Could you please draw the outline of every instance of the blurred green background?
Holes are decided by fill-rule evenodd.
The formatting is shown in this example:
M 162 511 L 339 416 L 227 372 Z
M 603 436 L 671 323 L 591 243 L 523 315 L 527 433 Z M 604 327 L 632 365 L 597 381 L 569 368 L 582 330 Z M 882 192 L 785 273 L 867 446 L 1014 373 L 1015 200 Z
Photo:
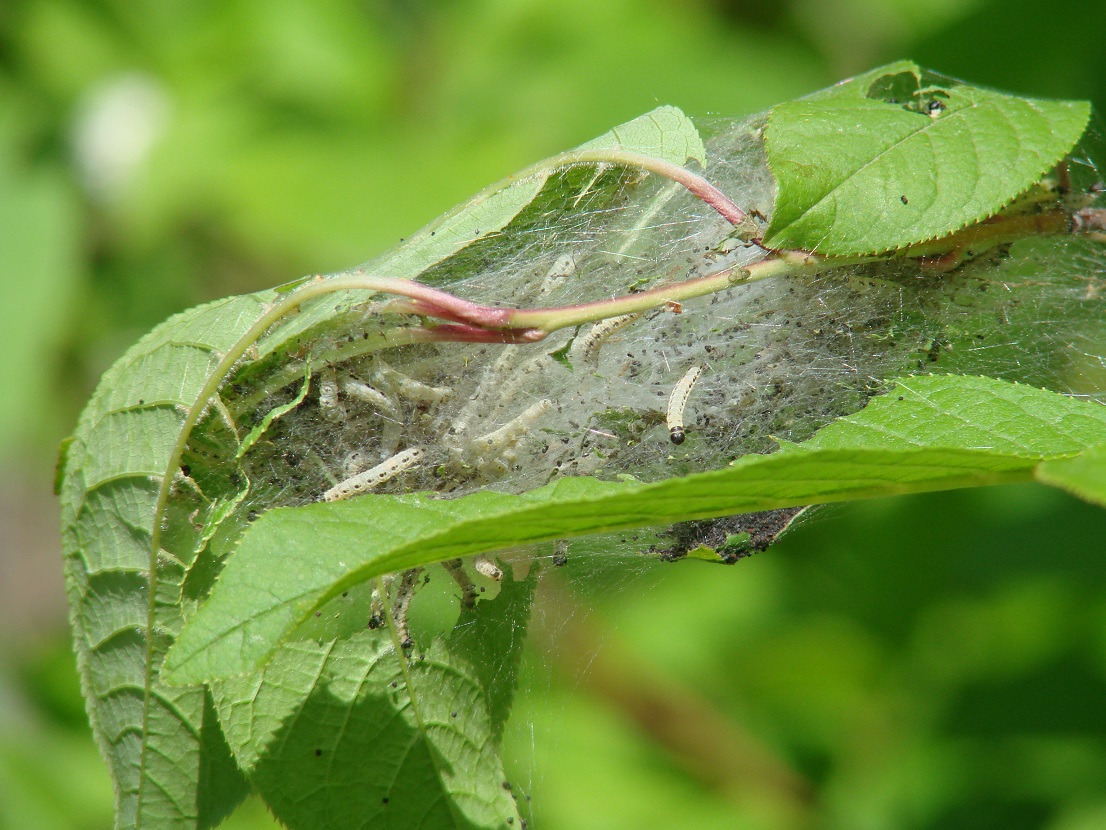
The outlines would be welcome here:
M 1106 106 L 1106 5 L 1100 0 L 1047 4 L 1025 0 L 480 0 L 431 4 L 414 0 L 5 0 L 0 6 L 0 450 L 0 828 L 107 828 L 111 822 L 110 782 L 87 732 L 67 638 L 55 502 L 50 494 L 54 453 L 102 371 L 136 338 L 171 313 L 196 303 L 362 262 L 492 180 L 665 102 L 698 116 L 747 114 L 900 56 L 968 80 L 1033 95 L 1091 98 Z M 770 553 L 728 570 L 695 563 L 590 578 L 573 592 L 547 587 L 506 755 L 518 791 L 532 796 L 534 828 L 1037 828 L 1089 830 L 1106 826 L 1106 514 L 1030 486 L 864 504 L 825 512 Z M 250 802 L 231 822 L 240 829 L 272 826 L 260 804 Z

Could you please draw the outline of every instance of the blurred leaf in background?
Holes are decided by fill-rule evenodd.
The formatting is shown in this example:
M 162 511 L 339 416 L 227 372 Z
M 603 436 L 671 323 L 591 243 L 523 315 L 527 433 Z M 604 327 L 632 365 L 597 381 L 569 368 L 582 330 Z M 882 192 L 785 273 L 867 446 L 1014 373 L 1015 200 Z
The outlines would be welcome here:
M 106 772 L 87 733 L 66 638 L 54 502 L 48 494 L 54 453 L 101 372 L 135 339 L 167 315 L 200 302 L 362 262 L 492 180 L 666 102 L 699 117 L 753 112 L 886 61 L 908 56 L 945 73 L 1025 94 L 1106 100 L 1106 6 L 1095 0 L 1048 6 L 1020 0 L 678 0 L 418 2 L 414 0 L 223 0 L 9 0 L 0 7 L 0 344 L 0 763 L 0 828 L 108 827 L 111 800 Z M 610 670 L 562 671 L 554 650 L 532 647 L 535 678 L 515 720 L 518 779 L 534 793 L 540 827 L 746 826 L 1088 828 L 1106 825 L 1106 765 L 1101 748 L 1106 617 L 1100 549 L 1106 530 L 1103 513 L 1030 487 L 992 493 L 933 497 L 836 510 L 769 554 L 727 571 L 687 564 L 642 575 L 642 591 L 619 569 L 612 597 L 585 585 L 569 610 L 549 603 L 540 612 L 550 622 L 589 621 L 601 653 L 623 661 Z M 626 677 L 655 678 L 654 704 L 702 714 L 732 741 L 677 741 L 659 713 L 624 695 Z M 245 828 L 272 824 L 255 802 L 233 819 Z

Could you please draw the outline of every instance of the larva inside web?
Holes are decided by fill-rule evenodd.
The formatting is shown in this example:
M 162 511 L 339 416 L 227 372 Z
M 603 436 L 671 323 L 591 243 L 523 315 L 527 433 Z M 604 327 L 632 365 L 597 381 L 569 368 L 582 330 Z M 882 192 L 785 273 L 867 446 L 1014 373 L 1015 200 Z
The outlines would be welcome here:
M 678 445 L 683 443 L 685 439 L 684 424 L 684 412 L 692 390 L 702 371 L 702 367 L 694 366 L 689 369 L 673 388 L 669 398 L 666 420 L 671 443 Z
M 1075 394 L 1095 395 L 1106 386 L 1106 343 L 1100 335 L 1106 292 L 1101 244 L 1061 236 L 1023 241 L 941 274 L 907 258 L 840 269 L 812 278 L 776 278 L 637 314 L 619 315 L 526 344 L 421 343 L 357 353 L 365 335 L 418 324 L 379 298 L 357 299 L 272 357 L 270 374 L 253 368 L 230 384 L 261 416 L 294 397 L 307 359 L 320 379 L 315 391 L 278 421 L 242 461 L 241 475 L 252 483 L 240 509 L 245 513 L 367 491 L 393 495 L 425 490 L 450 498 L 488 488 L 520 493 L 570 475 L 651 480 L 724 466 L 741 455 L 774 451 L 777 439 L 801 441 L 835 418 L 857 411 L 892 377 L 916 372 L 957 372 L 1006 378 Z M 479 238 L 419 275 L 419 280 L 474 302 L 509 307 L 563 306 L 607 299 L 756 263 L 768 253 L 680 187 L 629 170 L 569 168 L 551 176 L 539 196 L 501 232 Z M 763 115 L 721 125 L 709 145 L 705 176 L 754 217 L 771 218 L 775 188 L 762 150 Z M 1070 164 L 1070 184 L 1097 205 L 1097 169 L 1078 151 Z M 227 400 L 236 421 L 252 417 Z M 361 490 L 349 482 L 364 475 Z
M 339 483 L 325 492 L 321 498 L 325 501 L 339 501 L 369 491 L 399 475 L 420 461 L 425 453 L 419 448 L 410 448 L 367 470 L 357 474 Z

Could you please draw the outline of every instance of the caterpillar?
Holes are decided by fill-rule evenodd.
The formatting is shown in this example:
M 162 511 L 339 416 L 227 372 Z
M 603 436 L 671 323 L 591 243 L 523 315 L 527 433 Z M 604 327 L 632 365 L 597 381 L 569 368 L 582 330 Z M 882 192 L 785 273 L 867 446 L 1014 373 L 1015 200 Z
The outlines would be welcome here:
M 679 380 L 673 389 L 669 398 L 667 413 L 667 422 L 670 440 L 673 444 L 679 445 L 685 440 L 684 423 L 684 411 L 691 392 L 702 371 L 702 367 L 694 366 Z
M 503 576 L 503 571 L 486 556 L 481 554 L 476 556 L 473 561 L 474 566 L 478 573 L 494 581 L 498 582 L 502 580 Z
M 421 448 L 412 448 L 397 454 L 368 470 L 343 481 L 326 491 L 321 499 L 328 502 L 343 500 L 367 491 L 393 478 L 417 463 L 425 455 Z
M 346 378 L 341 383 L 341 390 L 349 397 L 355 398 L 371 406 L 378 412 L 394 415 L 399 413 L 398 407 L 394 401 L 376 389 L 360 381 L 350 378 Z M 322 400 L 322 392 L 319 399 Z
M 338 421 L 343 420 L 348 416 L 339 400 L 339 387 L 337 378 L 334 372 L 330 370 L 325 370 L 320 378 L 318 398 L 320 407 L 327 419 L 331 421 Z
M 554 405 L 550 399 L 542 399 L 531 406 L 509 423 L 492 432 L 474 439 L 465 447 L 465 453 L 468 458 L 477 460 L 490 458 L 493 453 L 514 447 L 533 424 Z
M 595 324 L 580 342 L 579 346 L 582 362 L 595 366 L 598 362 L 600 349 L 606 340 L 614 333 L 640 317 L 641 313 L 632 313 L 605 319 Z

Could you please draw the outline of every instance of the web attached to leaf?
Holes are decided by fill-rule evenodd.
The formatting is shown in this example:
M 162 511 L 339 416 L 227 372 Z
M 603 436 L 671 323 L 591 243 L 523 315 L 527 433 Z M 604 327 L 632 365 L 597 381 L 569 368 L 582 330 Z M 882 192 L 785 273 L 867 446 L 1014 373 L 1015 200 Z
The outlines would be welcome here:
M 194 568 L 209 568 L 231 549 L 246 523 L 265 510 L 310 504 L 356 475 L 369 473 L 373 493 L 432 491 L 448 498 L 491 488 L 520 494 L 566 475 L 655 480 L 722 467 L 745 454 L 772 452 L 778 440 L 801 441 L 829 422 L 859 410 L 893 376 L 941 372 L 988 375 L 1102 400 L 1106 386 L 1106 254 L 1100 241 L 1064 235 L 1022 240 L 943 272 L 906 257 L 831 270 L 813 278 L 782 277 L 728 289 L 610 323 L 585 324 L 531 344 L 420 343 L 369 349 L 374 337 L 418 324 L 374 294 L 311 305 L 282 326 L 298 328 L 241 365 L 190 441 L 170 521 L 208 522 L 209 553 Z M 418 279 L 476 303 L 514 307 L 568 306 L 618 296 L 758 262 L 769 253 L 678 185 L 624 167 L 570 166 L 547 178 L 539 194 L 503 229 L 489 235 L 474 227 L 472 243 L 424 271 Z M 645 573 L 659 562 L 704 547 L 721 552 L 749 528 L 709 524 L 624 534 L 502 554 L 521 574 L 534 560 L 545 566 L 568 561 L 569 578 L 588 582 L 615 563 L 623 573 Z M 776 194 L 763 149 L 764 115 L 720 124 L 707 146 L 705 177 L 766 226 Z M 296 634 L 303 641 L 356 635 L 374 614 L 368 585 L 336 599 Z M 415 643 L 446 635 L 458 618 L 457 589 L 440 571 L 412 608 Z M 695 366 L 701 370 L 683 409 L 685 441 L 672 443 L 667 415 L 673 389 Z M 1080 148 L 1070 163 L 1073 180 L 1092 201 L 1099 170 Z M 262 426 L 261 437 L 238 458 L 238 434 Z M 478 607 L 502 587 L 477 575 Z M 780 531 L 793 516 L 780 515 Z
M 530 345 L 423 344 L 378 351 L 319 368 L 320 358 L 386 324 L 390 316 L 378 300 L 356 305 L 315 339 L 297 340 L 290 363 L 302 383 L 304 359 L 315 359 L 311 395 L 269 428 L 264 446 L 246 456 L 245 473 L 263 492 L 263 505 L 308 503 L 339 481 L 414 447 L 422 451 L 420 463 L 379 484 L 378 492 L 429 490 L 455 496 L 486 487 L 521 492 L 565 475 L 656 479 L 719 467 L 749 452 L 771 452 L 777 439 L 800 441 L 834 418 L 857 411 L 887 378 L 909 373 L 952 372 L 1002 377 L 1073 394 L 1095 396 L 1103 387 L 1102 246 L 1094 241 L 1061 236 L 1024 240 L 944 273 L 907 259 L 830 271 L 814 278 L 775 278 L 647 312 L 598 337 L 591 323 Z M 766 251 L 738 237 L 731 226 L 677 185 L 615 168 L 577 167 L 552 176 L 539 196 L 503 231 L 480 239 L 424 273 L 420 279 L 475 302 L 505 306 L 565 306 L 623 294 L 757 261 Z M 725 127 L 709 144 L 708 178 L 752 214 L 770 217 L 774 188 L 762 154 L 760 117 Z M 693 365 L 703 369 L 686 406 L 687 440 L 677 447 L 670 442 L 664 416 L 671 389 Z M 300 387 L 292 383 L 252 403 L 255 418 L 292 398 Z M 1097 177 L 1091 162 L 1075 162 Z

